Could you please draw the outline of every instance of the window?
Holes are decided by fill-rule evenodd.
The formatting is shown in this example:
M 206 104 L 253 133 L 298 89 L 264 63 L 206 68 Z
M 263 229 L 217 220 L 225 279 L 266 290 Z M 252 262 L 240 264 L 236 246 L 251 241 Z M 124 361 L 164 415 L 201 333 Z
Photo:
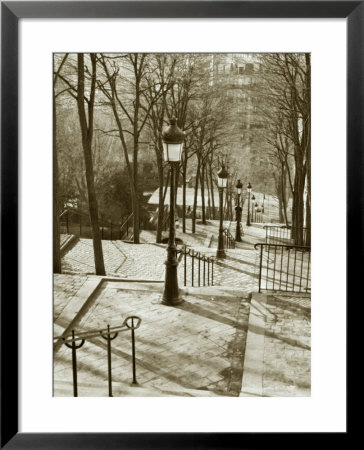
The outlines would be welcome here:
M 245 67 L 245 73 L 250 74 L 252 74 L 254 70 L 254 65 L 251 63 L 247 63 Z

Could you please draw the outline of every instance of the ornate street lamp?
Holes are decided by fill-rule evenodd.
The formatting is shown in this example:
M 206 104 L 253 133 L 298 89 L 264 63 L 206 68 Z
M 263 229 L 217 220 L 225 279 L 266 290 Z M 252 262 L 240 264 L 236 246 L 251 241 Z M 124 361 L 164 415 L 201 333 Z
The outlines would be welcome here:
M 252 195 L 252 202 L 251 215 L 253 222 L 254 220 L 254 205 L 255 197 L 256 196 Z
M 252 187 L 250 183 L 250 181 L 247 186 L 248 198 L 248 203 L 247 208 L 248 206 L 247 216 L 247 220 L 246 225 L 249 226 L 251 225 L 250 220 L 250 196 Z
M 170 206 L 169 229 L 169 237 L 167 249 L 167 259 L 165 263 L 166 267 L 164 292 L 163 294 L 162 303 L 166 305 L 174 305 L 178 304 L 182 301 L 179 297 L 177 270 L 178 263 L 177 260 L 177 250 L 175 240 L 175 174 L 181 159 L 185 134 L 178 126 L 176 118 L 170 118 L 170 124 L 162 133 L 164 160 L 170 163 Z
M 241 182 L 240 179 L 239 179 L 236 185 L 237 193 L 237 206 L 235 207 L 236 215 L 236 222 L 237 222 L 236 226 L 236 230 L 235 241 L 237 242 L 241 242 L 241 236 L 240 225 L 241 221 L 242 209 L 240 206 L 240 199 L 242 188 L 243 187 Z
M 224 249 L 223 226 L 223 191 L 227 185 L 228 174 L 223 163 L 221 169 L 217 172 L 218 178 L 219 201 L 220 219 L 219 231 L 218 244 L 217 252 L 216 254 L 217 258 L 225 258 L 226 254 Z

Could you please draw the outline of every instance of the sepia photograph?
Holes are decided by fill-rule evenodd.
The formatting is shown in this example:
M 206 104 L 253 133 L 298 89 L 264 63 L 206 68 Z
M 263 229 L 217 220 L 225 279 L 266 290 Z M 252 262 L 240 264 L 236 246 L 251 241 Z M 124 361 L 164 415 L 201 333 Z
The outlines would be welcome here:
M 311 397 L 311 53 L 53 53 L 53 397 Z

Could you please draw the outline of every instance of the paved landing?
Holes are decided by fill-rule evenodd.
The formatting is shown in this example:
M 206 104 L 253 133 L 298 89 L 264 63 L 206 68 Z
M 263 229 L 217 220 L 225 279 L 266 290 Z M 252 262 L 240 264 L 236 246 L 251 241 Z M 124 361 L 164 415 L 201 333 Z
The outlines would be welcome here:
M 183 291 L 183 303 L 176 307 L 160 305 L 163 283 L 135 283 L 111 281 L 105 281 L 98 291 L 92 304 L 78 322 L 76 331 L 83 331 L 103 327 L 107 324 L 118 326 L 128 315 L 136 315 L 142 318 L 141 326 L 136 331 L 136 367 L 138 385 L 153 395 L 169 395 L 202 396 L 211 395 L 238 396 L 241 389 L 244 355 L 249 309 L 249 300 L 244 292 L 215 287 L 211 288 L 189 288 Z M 103 396 L 107 396 L 106 341 L 101 338 L 94 338 L 77 351 L 79 373 L 78 378 L 80 384 L 79 395 L 88 395 L 86 386 L 104 386 Z M 126 386 L 131 386 L 132 379 L 131 348 L 131 332 L 122 332 L 112 343 L 113 380 Z M 55 388 L 54 392 L 56 396 L 72 395 L 71 350 L 63 344 L 55 353 L 54 370 Z M 94 396 L 98 391 L 101 396 L 102 389 L 95 390 Z M 124 395 L 133 395 L 129 391 Z M 86 387 L 82 394 L 82 386 Z
M 286 294 L 282 295 L 276 294 L 253 294 L 251 304 L 244 367 L 244 372 L 241 396 L 304 397 L 311 396 L 311 302 L 309 297 L 297 296 Z

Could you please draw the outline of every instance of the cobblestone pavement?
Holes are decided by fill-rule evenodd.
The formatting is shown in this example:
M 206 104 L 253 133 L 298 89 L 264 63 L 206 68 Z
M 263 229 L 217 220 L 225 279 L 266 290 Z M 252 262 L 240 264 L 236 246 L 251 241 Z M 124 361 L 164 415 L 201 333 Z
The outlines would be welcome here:
M 126 259 L 122 266 L 119 269 L 117 273 L 124 277 L 136 278 L 146 280 L 160 280 L 164 277 L 165 267 L 164 263 L 166 259 L 166 246 L 158 244 L 140 244 L 136 245 L 119 241 L 115 241 L 115 245 L 122 252 Z
M 178 306 L 173 308 L 160 304 L 163 284 L 155 283 L 144 287 L 139 283 L 134 283 L 135 288 L 131 291 L 131 283 L 115 282 L 105 282 L 93 305 L 80 321 L 77 331 L 83 331 L 103 327 L 108 323 L 112 326 L 119 325 L 128 315 L 138 315 L 142 318 L 141 326 L 136 331 L 136 354 L 137 380 L 140 386 L 149 388 L 158 394 L 194 396 L 205 395 L 207 391 L 215 395 L 238 396 L 240 392 L 249 309 L 249 300 L 235 292 L 230 293 L 208 288 L 204 291 L 191 289 L 184 294 L 184 302 Z M 106 386 L 102 395 L 107 396 L 106 342 L 100 338 L 95 338 L 77 351 L 79 393 L 82 397 L 82 386 Z M 113 378 L 115 382 L 130 385 L 132 380 L 131 349 L 130 332 L 122 333 L 112 342 Z M 54 373 L 55 383 L 55 395 L 72 395 L 71 353 L 69 349 L 63 345 L 55 355 Z M 70 380 L 68 392 L 57 392 L 57 385 L 65 380 Z
M 310 298 L 304 298 L 296 296 L 278 295 L 268 296 L 267 308 L 272 315 L 266 319 L 264 345 L 264 364 L 263 387 L 263 396 L 310 396 L 311 376 L 311 326 L 311 306 Z
M 135 245 L 121 241 L 102 241 L 105 269 L 107 274 L 123 277 L 132 277 L 143 279 L 161 279 L 164 273 L 166 254 L 165 246 L 153 244 L 141 244 Z M 94 262 L 93 245 L 91 239 L 80 239 L 62 259 L 62 271 L 67 273 L 95 274 Z
M 54 303 L 53 301 L 54 306 L 53 313 L 54 317 L 54 321 L 56 320 L 73 297 L 85 281 L 87 277 L 80 275 L 76 275 L 54 274 L 54 283 L 53 287 Z
M 146 280 L 163 280 L 165 274 L 166 244 L 144 243 L 137 245 L 120 241 L 102 241 L 104 253 L 105 266 L 107 274 L 128 278 L 134 278 Z M 246 291 L 257 290 L 257 281 L 258 253 L 250 243 L 237 243 L 235 249 L 226 250 L 226 258 L 217 260 L 214 265 L 214 285 L 225 285 L 242 289 Z M 73 273 L 94 274 L 92 239 L 80 239 L 62 259 L 62 267 L 64 272 Z M 216 242 L 213 242 L 212 247 L 205 247 L 208 239 L 200 229 L 197 235 L 191 239 L 197 244 L 191 248 L 207 256 L 216 256 Z M 186 271 L 187 287 L 192 285 L 192 259 L 187 257 L 187 267 Z M 184 261 L 182 257 L 178 270 L 178 274 L 180 286 L 184 285 Z M 194 260 L 194 285 L 197 286 L 197 277 L 198 261 Z M 153 236 L 152 232 L 143 232 L 144 239 L 149 239 Z M 210 226 L 215 233 L 219 224 L 214 223 Z M 204 284 L 201 277 L 201 286 Z M 201 264 L 201 276 L 203 268 Z M 203 229 L 201 225 L 196 226 Z
M 184 244 L 192 247 L 201 246 L 207 246 L 210 236 L 217 232 L 218 228 L 218 224 L 217 221 L 209 221 L 205 226 L 198 222 L 196 224 L 196 232 L 193 234 L 191 230 L 191 220 L 187 218 L 186 227 L 186 233 L 182 233 L 182 227 L 180 224 L 176 229 L 176 237 L 182 240 Z M 141 242 L 147 243 L 148 242 L 155 242 L 156 238 L 156 232 L 152 231 L 142 230 L 140 237 Z M 163 238 L 168 238 L 168 232 L 164 231 L 162 235 Z

